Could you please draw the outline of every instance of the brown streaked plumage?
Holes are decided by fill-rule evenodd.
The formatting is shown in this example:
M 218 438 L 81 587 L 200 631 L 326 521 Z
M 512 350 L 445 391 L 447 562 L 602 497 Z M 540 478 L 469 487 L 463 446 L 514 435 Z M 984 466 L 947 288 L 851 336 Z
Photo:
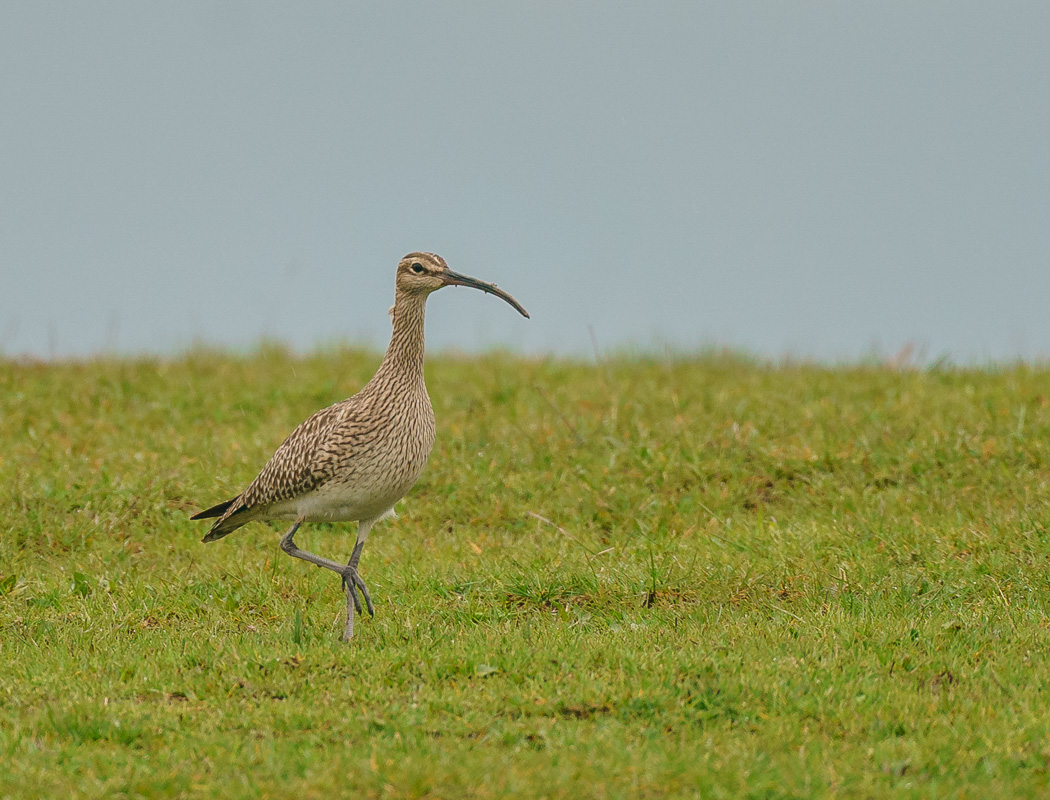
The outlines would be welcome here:
M 360 589 L 370 615 L 375 611 L 367 588 L 357 571 L 361 552 L 373 523 L 393 514 L 393 505 L 408 492 L 423 470 L 434 441 L 435 421 L 423 374 L 425 302 L 430 293 L 450 284 L 468 286 L 499 296 L 527 318 L 529 314 L 515 299 L 495 286 L 451 271 L 441 256 L 416 251 L 405 256 L 397 266 L 392 338 L 380 367 L 367 385 L 351 397 L 319 411 L 298 426 L 276 451 L 253 482 L 240 495 L 197 514 L 191 519 L 217 518 L 202 541 L 215 542 L 253 520 L 290 520 L 294 523 L 281 539 L 281 548 L 290 555 L 341 574 L 348 594 L 344 640 L 352 637 L 355 611 L 362 611 L 356 590 Z M 303 551 L 292 540 L 302 522 L 358 521 L 358 534 L 352 556 L 346 565 Z

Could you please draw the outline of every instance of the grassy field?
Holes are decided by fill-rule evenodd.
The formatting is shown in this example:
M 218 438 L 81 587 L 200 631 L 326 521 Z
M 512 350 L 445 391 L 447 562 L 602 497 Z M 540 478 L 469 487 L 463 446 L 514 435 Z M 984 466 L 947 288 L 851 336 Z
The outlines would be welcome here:
M 283 555 L 278 530 L 256 523 L 210 546 L 188 514 L 240 491 L 299 420 L 362 386 L 379 362 L 377 354 L 336 349 L 301 358 L 266 348 L 245 357 L 199 351 L 180 359 L 38 364 L 0 360 L 0 797 L 523 797 L 965 797 L 1046 796 L 1050 761 L 1050 506 L 1050 369 L 1032 368 L 896 370 L 876 364 L 837 368 L 763 364 L 729 356 L 612 359 L 601 365 L 505 356 L 431 358 L 427 368 L 439 439 L 422 481 L 370 539 L 360 569 L 377 603 L 375 619 L 360 619 L 351 645 L 338 642 L 344 603 L 337 577 Z M 353 546 L 353 526 L 307 526 L 296 539 L 308 550 L 345 560 Z

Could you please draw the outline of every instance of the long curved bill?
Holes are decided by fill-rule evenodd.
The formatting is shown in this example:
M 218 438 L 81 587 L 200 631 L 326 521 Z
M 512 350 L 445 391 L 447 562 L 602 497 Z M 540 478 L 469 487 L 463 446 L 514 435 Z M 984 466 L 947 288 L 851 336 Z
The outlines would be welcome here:
M 494 284 L 485 282 L 472 277 L 457 273 L 450 270 L 443 275 L 444 285 L 451 285 L 468 286 L 499 297 L 508 303 L 524 317 L 529 318 L 530 316 L 524 307 L 509 294 L 499 288 Z

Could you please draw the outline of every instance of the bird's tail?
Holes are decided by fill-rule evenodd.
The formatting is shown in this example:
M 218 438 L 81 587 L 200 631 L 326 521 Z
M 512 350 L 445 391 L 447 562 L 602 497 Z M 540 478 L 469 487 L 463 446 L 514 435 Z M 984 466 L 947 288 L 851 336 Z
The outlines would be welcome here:
M 192 520 L 212 518 L 219 518 L 202 540 L 205 543 L 215 541 L 224 537 L 248 522 L 250 519 L 244 519 L 241 515 L 245 509 L 234 507 L 240 498 L 239 496 L 211 507 L 192 516 Z

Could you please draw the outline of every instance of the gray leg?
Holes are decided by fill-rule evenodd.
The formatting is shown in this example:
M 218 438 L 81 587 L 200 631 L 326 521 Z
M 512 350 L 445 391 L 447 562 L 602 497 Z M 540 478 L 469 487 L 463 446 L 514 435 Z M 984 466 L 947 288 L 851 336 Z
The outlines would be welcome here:
M 281 549 L 289 555 L 338 573 L 342 578 L 344 585 L 347 585 L 347 572 L 349 567 L 300 549 L 294 542 L 293 538 L 303 521 L 298 519 L 280 540 Z M 352 597 L 348 592 L 347 620 L 343 639 L 348 641 L 353 631 L 353 603 L 359 603 L 355 593 Z M 362 589 L 368 601 L 371 611 L 371 603 L 366 590 Z M 356 571 L 352 574 L 356 576 Z
M 297 520 L 281 539 L 280 543 L 281 549 L 289 555 L 309 562 L 323 568 L 329 569 L 342 575 L 346 569 L 342 564 L 313 554 L 300 549 L 293 541 L 293 537 L 302 523 L 302 520 Z
M 365 583 L 358 573 L 357 568 L 364 545 L 374 520 L 359 522 L 357 541 L 349 562 L 345 565 L 300 549 L 294 542 L 293 538 L 303 521 L 298 519 L 285 534 L 280 541 L 281 549 L 289 555 L 338 573 L 342 578 L 343 584 L 347 591 L 347 612 L 343 639 L 348 641 L 353 635 L 355 610 L 359 614 L 362 609 L 357 593 L 359 588 L 364 598 L 367 609 L 370 615 L 374 616 L 374 606 Z
M 353 635 L 354 625 L 354 612 L 361 613 L 361 605 L 356 589 L 360 589 L 370 616 L 374 616 L 374 606 L 365 583 L 358 573 L 357 567 L 373 521 L 360 521 L 357 540 L 349 562 L 346 566 L 340 568 L 347 594 L 347 607 L 346 622 L 343 637 L 344 641 L 348 641 Z

